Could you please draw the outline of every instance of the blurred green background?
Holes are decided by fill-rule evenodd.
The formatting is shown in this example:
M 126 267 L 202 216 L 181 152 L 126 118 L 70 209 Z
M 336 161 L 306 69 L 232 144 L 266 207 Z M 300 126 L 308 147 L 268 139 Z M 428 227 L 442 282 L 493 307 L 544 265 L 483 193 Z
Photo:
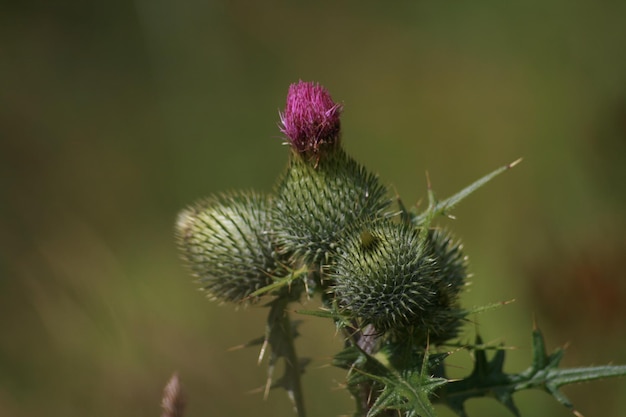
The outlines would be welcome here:
M 239 187 L 270 191 L 287 162 L 277 123 L 289 84 L 299 79 L 320 81 L 344 106 L 343 137 L 346 148 L 412 205 L 425 196 L 425 170 L 441 198 L 497 167 L 524 156 L 524 162 L 472 196 L 455 211 L 457 221 L 446 222 L 465 243 L 474 277 L 464 301 L 467 306 L 516 298 L 515 304 L 481 315 L 462 337 L 471 341 L 477 328 L 485 339 L 518 347 L 509 353 L 508 371 L 520 371 L 530 363 L 530 335 L 534 319 L 543 329 L 550 349 L 567 344 L 566 366 L 626 362 L 626 283 L 623 263 L 626 259 L 626 1 L 563 0 L 502 2 L 346 1 L 111 1 L 3 2 L 0 11 L 0 416 L 157 416 L 162 388 L 173 371 L 178 370 L 189 402 L 187 416 L 289 416 L 292 412 L 283 392 L 274 391 L 267 402 L 251 391 L 264 384 L 264 367 L 256 365 L 256 349 L 227 350 L 262 334 L 265 310 L 259 307 L 240 310 L 207 302 L 180 263 L 172 235 L 176 211 L 201 197 Z M 351 412 L 351 401 L 341 386 L 343 373 L 325 365 L 342 343 L 330 322 L 304 317 L 297 349 L 314 360 L 304 379 L 309 416 L 334 416 Z M 626 380 L 613 380 L 566 388 L 582 414 L 616 416 L 626 414 Z M 524 416 L 571 415 L 545 393 L 530 390 L 515 397 Z M 505 408 L 486 398 L 468 403 L 470 415 L 507 416 Z M 470 359 L 461 350 L 450 360 L 459 376 L 471 369 Z

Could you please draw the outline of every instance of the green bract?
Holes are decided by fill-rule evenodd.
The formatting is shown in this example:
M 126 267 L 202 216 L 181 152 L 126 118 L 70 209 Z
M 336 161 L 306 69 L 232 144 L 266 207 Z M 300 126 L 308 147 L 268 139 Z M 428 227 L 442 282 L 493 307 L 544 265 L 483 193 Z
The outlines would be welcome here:
M 305 264 L 317 267 L 328 264 L 346 229 L 367 219 L 381 217 L 390 203 L 386 189 L 379 181 L 377 177 L 369 172 L 346 154 L 341 148 L 337 148 L 318 159 L 309 159 L 293 152 L 286 172 L 279 182 L 273 213 L 273 224 L 276 241 L 280 252 L 291 252 L 296 259 L 302 259 Z
M 247 300 L 252 292 L 271 283 L 273 277 L 282 274 L 281 265 L 271 243 L 269 229 L 269 211 L 270 203 L 267 197 L 254 193 L 235 193 L 204 200 L 184 210 L 179 214 L 176 226 L 176 233 L 183 256 L 194 274 L 204 286 L 210 298 L 222 301 L 242 302 Z
M 434 343 L 440 343 L 457 335 L 461 314 L 457 307 L 458 295 L 465 282 L 465 258 L 462 254 L 459 246 L 452 243 L 448 235 L 440 231 L 431 231 L 425 240 L 421 239 L 419 231 L 410 225 L 383 219 L 363 226 L 345 240 L 328 277 L 335 283 L 333 288 L 339 308 L 343 314 L 359 320 L 362 325 L 372 324 L 378 332 L 392 330 L 397 334 L 409 335 L 421 341 L 428 339 Z

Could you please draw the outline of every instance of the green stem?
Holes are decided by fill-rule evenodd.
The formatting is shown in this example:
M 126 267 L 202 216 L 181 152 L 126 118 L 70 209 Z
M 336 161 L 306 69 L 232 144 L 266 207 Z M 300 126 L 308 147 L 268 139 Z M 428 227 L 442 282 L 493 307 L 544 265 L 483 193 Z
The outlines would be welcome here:
M 295 336 L 293 326 L 288 313 L 287 309 L 290 299 L 286 297 L 279 297 L 271 303 L 271 308 L 267 323 L 266 340 L 271 346 L 272 350 L 268 372 L 269 376 L 268 383 L 271 383 L 271 377 L 276 360 L 280 357 L 284 357 L 285 361 L 285 372 L 283 377 L 278 383 L 286 389 L 293 404 L 295 413 L 299 417 L 306 417 L 301 381 L 301 376 L 302 372 L 296 351 L 294 342 Z

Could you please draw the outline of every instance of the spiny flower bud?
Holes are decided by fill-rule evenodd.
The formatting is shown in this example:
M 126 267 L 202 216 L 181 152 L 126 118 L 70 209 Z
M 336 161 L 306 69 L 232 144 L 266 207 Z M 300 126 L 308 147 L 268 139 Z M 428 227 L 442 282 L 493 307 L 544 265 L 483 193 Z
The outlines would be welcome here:
M 329 263 L 333 251 L 342 239 L 344 231 L 355 223 L 361 222 L 365 219 L 376 218 L 384 215 L 384 211 L 390 204 L 386 189 L 379 181 L 377 177 L 367 171 L 340 148 L 320 160 L 316 166 L 292 154 L 287 171 L 279 183 L 273 211 L 273 224 L 277 246 L 281 252 L 292 252 L 296 258 L 300 258 L 308 265 L 319 266 Z
M 252 292 L 272 283 L 272 277 L 281 274 L 281 267 L 270 239 L 269 226 L 269 199 L 256 193 L 238 193 L 216 197 L 202 201 L 184 210 L 179 214 L 176 226 L 179 247 L 185 260 L 194 274 L 204 286 L 210 298 L 215 300 L 237 302 L 246 301 Z
M 282 133 L 287 136 L 293 150 L 300 154 L 319 154 L 323 148 L 331 149 L 339 145 L 340 133 L 340 114 L 343 106 L 334 102 L 326 89 L 317 83 L 300 81 L 289 86 L 285 110 L 280 115 Z
M 371 223 L 356 230 L 345 241 L 329 276 L 335 284 L 333 290 L 339 307 L 343 313 L 359 320 L 363 326 L 370 324 L 379 332 L 392 330 L 396 334 L 409 335 L 419 343 L 431 342 L 437 344 L 455 337 L 460 326 L 462 314 L 458 307 L 458 295 L 465 282 L 465 259 L 460 250 L 460 246 L 452 243 L 448 235 L 439 231 L 430 231 L 425 242 L 420 243 L 419 231 L 406 224 L 385 219 Z

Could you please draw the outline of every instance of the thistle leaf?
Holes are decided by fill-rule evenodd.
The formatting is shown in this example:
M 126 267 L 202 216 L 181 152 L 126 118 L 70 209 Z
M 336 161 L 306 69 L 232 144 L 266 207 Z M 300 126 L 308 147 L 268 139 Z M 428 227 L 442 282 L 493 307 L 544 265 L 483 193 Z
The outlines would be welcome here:
M 273 282 L 270 284 L 260 288 L 255 291 L 251 293 L 249 297 L 258 297 L 274 291 L 276 291 L 286 287 L 289 289 L 293 283 L 300 279 L 307 276 L 307 267 L 303 267 L 299 269 L 291 270 L 283 277 L 273 277 Z
M 434 417 L 435 413 L 431 400 L 431 395 L 449 381 L 445 378 L 432 376 L 433 370 L 439 366 L 446 354 L 438 354 L 431 357 L 427 351 L 417 352 L 405 352 L 406 346 L 388 344 L 375 355 L 371 355 L 354 346 L 350 346 L 335 356 L 333 364 L 349 370 L 347 384 L 352 391 L 367 384 L 371 387 L 373 402 L 368 408 L 366 417 L 375 417 L 388 410 L 397 410 L 401 415 L 408 416 Z
M 611 365 L 562 369 L 557 368 L 564 354 L 564 349 L 558 349 L 550 355 L 546 354 L 545 344 L 543 336 L 539 329 L 535 328 L 533 331 L 533 363 L 530 369 L 524 373 L 519 374 L 530 377 L 527 382 L 528 388 L 542 388 L 552 395 L 558 402 L 576 414 L 574 407 L 570 400 L 558 389 L 565 385 L 590 381 L 612 377 L 626 376 L 626 365 Z
M 467 416 L 464 409 L 465 401 L 471 398 L 493 396 L 516 416 L 520 415 L 513 401 L 513 394 L 524 389 L 539 388 L 548 392 L 560 403 L 578 415 L 571 402 L 559 389 L 561 386 L 611 377 L 626 376 L 626 366 L 603 366 L 560 369 L 559 365 L 565 351 L 559 348 L 550 354 L 546 353 L 544 338 L 539 329 L 533 329 L 533 346 L 532 363 L 529 368 L 518 374 L 508 374 L 504 372 L 505 350 L 498 350 L 490 360 L 487 359 L 486 350 L 479 335 L 476 340 L 476 345 L 472 347 L 476 358 L 474 368 L 471 374 L 464 379 L 450 382 L 438 392 L 433 401 L 445 404 L 461 417 Z
M 414 214 L 412 216 L 412 223 L 419 227 L 428 226 L 433 218 L 438 215 L 446 215 L 461 201 L 497 176 L 513 167 L 521 162 L 521 158 L 511 163 L 503 166 L 488 174 L 466 187 L 452 196 L 440 202 L 436 202 L 429 183 L 429 207 L 422 213 L 418 215 Z

